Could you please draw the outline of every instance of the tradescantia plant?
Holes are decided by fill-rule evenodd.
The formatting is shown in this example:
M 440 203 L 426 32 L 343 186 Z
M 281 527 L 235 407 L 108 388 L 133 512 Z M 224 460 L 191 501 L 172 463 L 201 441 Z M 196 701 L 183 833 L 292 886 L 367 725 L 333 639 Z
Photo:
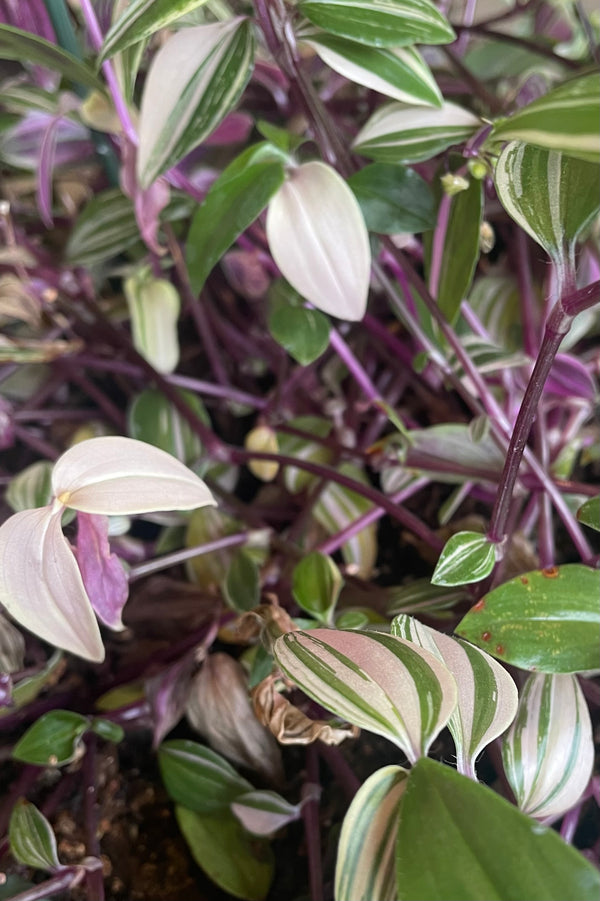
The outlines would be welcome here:
M 310 896 L 312 901 L 428 901 L 597 898 L 599 778 L 592 772 L 598 708 L 599 562 L 597 305 L 600 301 L 600 83 L 597 68 L 600 21 L 593 3 L 550 0 L 500 3 L 420 0 L 28 0 L 0 2 L 0 441 L 5 508 L 0 529 L 0 785 L 0 897 L 26 901 L 76 892 L 92 900 L 205 892 L 191 861 L 229 896 L 252 900 Z M 149 797 L 170 844 L 154 848 L 152 886 L 110 835 L 143 834 Z

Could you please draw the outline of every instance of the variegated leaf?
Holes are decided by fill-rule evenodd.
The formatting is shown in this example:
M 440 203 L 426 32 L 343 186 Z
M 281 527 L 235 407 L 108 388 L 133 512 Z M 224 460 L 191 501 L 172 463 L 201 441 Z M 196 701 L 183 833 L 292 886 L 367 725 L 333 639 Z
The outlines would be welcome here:
M 238 796 L 231 804 L 231 811 L 242 824 L 247 832 L 257 836 L 270 837 L 284 826 L 299 819 L 301 812 L 302 804 L 292 805 L 276 792 L 267 790 L 256 790 Z
M 251 74 L 254 56 L 253 25 L 243 16 L 228 21 L 182 30 L 168 40 L 153 60 L 146 81 L 141 104 L 139 135 L 140 143 L 137 161 L 137 173 L 141 187 L 146 188 L 162 173 L 173 166 L 203 141 L 237 103 Z
M 147 268 L 143 268 L 124 281 L 124 291 L 130 313 L 133 343 L 136 349 L 158 372 L 166 374 L 173 372 L 179 361 L 179 343 L 177 329 L 178 318 L 181 304 L 179 294 L 170 281 L 152 277 Z
M 431 653 L 404 640 L 384 633 L 317 629 L 308 632 L 296 631 L 280 636 L 273 645 L 273 653 L 281 669 L 313 700 L 355 725 L 385 737 L 400 747 L 412 763 L 426 754 L 432 742 L 451 716 L 457 701 L 456 683 L 448 669 Z
M 94 196 L 77 218 L 75 226 L 71 232 L 66 249 L 66 256 L 70 263 L 80 266 L 91 266 L 124 252 L 129 247 L 140 239 L 139 232 L 132 203 L 119 189 L 109 189 Z
M 99 57 L 100 62 L 129 47 L 151 36 L 177 19 L 203 4 L 207 0 L 131 0 L 124 11 L 114 23 L 106 35 Z
M 337 853 L 334 896 L 336 901 L 393 901 L 397 898 L 396 879 L 395 850 L 401 799 L 407 784 L 408 772 L 399 766 L 391 765 L 375 771 L 363 784 L 355 796 L 343 821 Z
M 326 464 L 331 462 L 333 454 L 331 448 L 323 443 L 285 432 L 277 432 L 280 454 L 316 463 Z M 314 434 L 317 438 L 324 439 L 330 434 L 332 426 L 330 421 L 322 418 L 311 416 L 301 416 L 291 420 L 286 424 L 293 428 L 308 434 Z M 284 469 L 284 480 L 286 489 L 293 494 L 300 492 L 316 481 L 317 477 L 303 470 L 289 466 Z
M 455 639 L 429 627 L 406 615 L 399 615 L 392 621 L 392 634 L 413 642 L 435 654 L 446 666 L 455 678 L 458 689 L 457 706 L 448 723 L 456 745 L 458 771 L 475 779 L 475 762 L 482 750 L 495 738 L 502 734 L 513 721 L 517 711 L 518 697 L 516 686 L 504 668 L 484 652 L 466 642 Z
M 370 276 L 371 256 L 368 233 L 359 204 L 350 188 L 332 167 L 320 161 L 311 161 L 290 170 L 287 178 L 270 202 L 267 216 L 266 229 L 269 248 L 281 272 L 294 288 L 317 308 L 341 319 L 356 321 L 362 319 L 366 308 Z
M 512 142 L 506 146 L 497 163 L 495 174 L 495 184 L 499 198 L 509 215 L 536 241 L 543 247 L 560 268 L 566 259 L 573 261 L 576 241 L 597 215 L 600 208 L 600 171 L 597 165 L 567 156 L 557 151 L 550 151 L 527 144 Z
M 315 30 L 299 34 L 301 42 L 310 46 L 329 67 L 351 81 L 376 91 L 397 101 L 438 107 L 442 106 L 442 97 L 431 71 L 415 47 L 395 48 L 376 48 L 320 31 Z
M 530 675 L 521 693 L 517 716 L 503 743 L 503 758 L 504 768 L 520 808 L 531 816 L 542 818 L 561 815 L 576 803 L 587 785 L 592 771 L 594 750 L 590 717 L 586 702 L 576 676 L 569 674 L 551 675 L 538 673 Z
M 115 436 L 103 436 L 76 444 L 64 453 L 55 464 L 52 476 L 53 493 L 63 505 L 84 512 L 110 515 L 133 514 L 166 510 L 187 510 L 216 503 L 205 483 L 182 463 L 160 449 L 133 439 Z
M 340 532 L 373 508 L 373 504 L 362 496 L 331 480 L 320 494 L 314 508 L 314 515 L 317 520 L 330 535 Z M 345 562 L 353 567 L 355 574 L 364 579 L 369 579 L 376 561 L 378 548 L 377 539 L 377 523 L 373 522 L 366 525 L 342 545 L 341 549 Z M 343 464 L 339 471 L 359 482 L 366 482 L 363 472 L 351 464 Z
M 600 88 L 597 71 L 568 81 L 532 103 L 518 110 L 513 116 L 496 121 L 491 136 L 492 140 L 517 140 L 582 159 L 597 163 L 600 157 Z
M 440 108 L 419 108 L 399 103 L 391 103 L 376 111 L 357 135 L 353 145 L 355 151 L 363 156 L 384 162 L 417 162 L 427 160 L 453 145 L 460 143 L 469 137 L 482 125 L 482 121 L 472 113 L 452 103 L 445 102 Z

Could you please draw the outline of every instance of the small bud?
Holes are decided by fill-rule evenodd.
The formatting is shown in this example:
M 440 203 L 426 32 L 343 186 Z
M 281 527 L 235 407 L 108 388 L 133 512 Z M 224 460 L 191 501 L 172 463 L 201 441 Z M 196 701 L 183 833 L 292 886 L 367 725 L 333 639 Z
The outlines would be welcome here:
M 279 449 L 276 433 L 269 426 L 257 426 L 246 435 L 245 444 L 246 450 L 259 452 L 278 453 Z M 276 477 L 279 469 L 279 463 L 257 459 L 258 460 L 249 460 L 248 467 L 253 474 L 259 479 L 264 482 L 270 482 Z
M 473 178 L 480 181 L 484 179 L 489 173 L 488 167 L 483 160 L 476 158 L 468 161 L 467 165 L 469 172 Z
M 495 245 L 495 233 L 489 222 L 483 221 L 481 224 L 480 229 L 479 244 L 481 252 L 485 254 L 491 252 Z
M 469 185 L 468 179 L 448 172 L 446 175 L 442 176 L 440 180 L 445 194 L 451 197 L 468 189 Z

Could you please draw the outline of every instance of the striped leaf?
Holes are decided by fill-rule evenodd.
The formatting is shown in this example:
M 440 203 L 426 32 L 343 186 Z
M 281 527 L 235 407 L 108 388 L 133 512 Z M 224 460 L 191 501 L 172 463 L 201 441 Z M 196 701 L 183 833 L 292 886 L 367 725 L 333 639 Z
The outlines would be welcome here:
M 102 262 L 123 252 L 140 239 L 139 232 L 132 203 L 119 189 L 112 189 L 98 193 L 86 206 L 78 218 L 67 245 L 66 253 L 68 261 L 74 265 L 89 266 Z
M 306 694 L 322 706 L 355 725 L 385 737 L 400 747 L 411 762 L 426 754 L 432 742 L 447 722 L 456 706 L 457 688 L 453 677 L 445 666 L 431 653 L 404 640 L 384 633 L 318 629 L 308 632 L 296 631 L 288 633 L 275 640 L 273 652 L 279 666 Z
M 362 320 L 366 308 L 370 277 L 371 255 L 368 233 L 359 204 L 349 186 L 331 166 L 319 161 L 312 161 L 291 169 L 286 180 L 271 200 L 267 214 L 266 231 L 270 251 L 282 274 L 299 293 L 321 311 L 339 318 L 354 321 Z
M 172 167 L 206 138 L 238 101 L 250 76 L 254 57 L 252 24 L 242 16 L 229 21 L 182 30 L 170 38 L 154 58 L 149 70 L 141 103 L 139 133 L 140 144 L 137 161 L 137 174 L 141 186 L 146 189 L 161 173 Z
M 600 81 L 596 72 L 566 82 L 544 96 L 517 111 L 513 116 L 495 121 L 491 136 L 492 140 L 514 140 L 526 142 L 550 150 L 555 150 L 583 160 L 597 163 L 600 159 Z
M 521 693 L 517 716 L 503 743 L 502 753 L 505 772 L 517 799 L 519 807 L 527 814 L 540 818 L 559 816 L 576 804 L 587 785 L 592 772 L 594 757 L 594 747 L 590 717 L 586 702 L 576 676 L 562 675 L 531 674 Z
M 203 4 L 207 0 L 131 0 L 124 11 L 114 23 L 106 35 L 99 57 L 100 62 L 151 36 L 177 19 Z
M 0 24 L 0 59 L 10 60 L 31 65 L 40 65 L 61 74 L 73 83 L 99 90 L 103 90 L 103 84 L 93 69 L 65 50 L 39 36 L 5 24 Z
M 309 21 L 328 32 L 368 45 L 378 47 L 401 47 L 416 43 L 437 44 L 451 42 L 455 37 L 454 31 L 445 18 L 429 0 L 301 0 L 298 6 L 299 10 Z
M 568 564 L 562 566 L 527 572 L 495 588 L 474 605 L 454 630 L 461 636 L 505 662 L 525 669 L 551 673 L 584 672 L 598 668 L 598 650 L 600 635 L 600 571 L 578 564 Z
M 562 267 L 567 259 L 574 267 L 574 249 L 580 234 L 589 226 L 600 210 L 600 171 L 597 165 L 567 156 L 557 151 L 550 151 L 527 144 L 512 142 L 506 146 L 497 163 L 495 174 L 495 183 L 498 196 L 509 215 L 536 241 L 543 247 L 558 266 Z
M 316 463 L 326 464 L 332 461 L 333 454 L 332 449 L 323 443 L 283 432 L 277 432 L 280 454 Z M 330 421 L 319 417 L 309 416 L 301 416 L 288 421 L 287 425 L 295 429 L 314 435 L 325 440 L 331 431 L 332 425 Z M 317 477 L 303 470 L 289 466 L 284 469 L 284 480 L 286 489 L 292 494 L 298 493 L 317 481 Z
M 35 806 L 21 797 L 15 805 L 10 818 L 8 834 L 11 853 L 17 861 L 25 866 L 53 871 L 60 868 L 60 863 L 58 858 L 56 838 L 49 822 Z
M 391 765 L 375 771 L 363 784 L 355 796 L 343 821 L 337 852 L 334 895 L 336 901 L 397 901 L 396 880 L 395 848 L 401 801 L 407 782 L 408 771 L 398 766 Z
M 485 534 L 469 531 L 461 531 L 451 536 L 445 544 L 434 571 L 431 580 L 434 585 L 451 586 L 468 584 L 480 581 L 490 574 L 495 564 L 496 558 L 496 545 L 489 540 Z
M 240 776 L 226 759 L 214 751 L 190 740 L 177 739 L 161 743 L 158 750 L 158 759 L 164 784 L 171 798 L 177 803 L 184 803 L 187 808 L 196 812 L 209 814 L 227 810 L 230 804 L 242 795 L 252 790 L 251 784 Z
M 420 623 L 411 617 L 402 614 L 392 621 L 392 634 L 410 641 L 430 651 L 440 659 L 454 676 L 458 689 L 457 706 L 448 723 L 456 745 L 458 771 L 475 779 L 475 763 L 478 756 L 491 741 L 503 733 L 513 721 L 517 711 L 518 699 L 517 690 L 511 677 L 496 661 L 484 652 L 466 642 L 454 639 Z
M 179 343 L 177 325 L 181 304 L 178 292 L 169 280 L 154 278 L 151 274 L 149 268 L 144 266 L 124 281 L 123 288 L 130 315 L 133 344 L 137 351 L 160 373 L 169 374 L 175 370 L 179 361 Z
M 399 103 L 391 103 L 376 111 L 361 130 L 354 142 L 354 150 L 361 155 L 383 162 L 419 162 L 429 159 L 453 145 L 460 143 L 472 135 L 482 124 L 481 120 L 470 112 L 452 103 L 444 103 L 440 109 L 417 108 Z
M 415 47 L 395 48 L 372 47 L 324 32 L 312 31 L 299 34 L 299 40 L 312 48 L 329 67 L 349 80 L 401 102 L 442 107 L 442 97 L 431 71 Z
M 373 504 L 362 496 L 335 482 L 329 482 L 320 494 L 314 508 L 313 512 L 316 519 L 330 535 L 336 534 L 373 508 Z M 354 567 L 354 573 L 364 579 L 370 578 L 377 556 L 377 526 L 375 522 L 367 525 L 341 545 L 341 552 L 346 563 Z M 351 464 L 343 464 L 338 470 L 363 484 L 367 482 L 361 470 Z

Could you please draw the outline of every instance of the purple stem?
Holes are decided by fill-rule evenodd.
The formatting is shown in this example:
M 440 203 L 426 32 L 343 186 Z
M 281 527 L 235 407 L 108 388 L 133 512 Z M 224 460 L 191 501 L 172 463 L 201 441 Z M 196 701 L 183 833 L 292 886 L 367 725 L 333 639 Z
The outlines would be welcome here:
M 317 748 L 319 755 L 325 762 L 339 784 L 342 788 L 349 802 L 351 802 L 361 785 L 360 781 L 338 748 L 328 746 L 319 741 Z
M 101 66 L 121 125 L 126 136 L 136 148 L 139 143 L 138 136 L 130 116 L 128 108 L 123 96 L 111 61 L 107 60 Z M 93 48 L 98 53 L 102 46 L 103 38 L 93 7 L 91 0 L 79 0 L 82 12 Z
M 233 535 L 229 535 L 194 547 L 176 551 L 132 567 L 129 571 L 128 578 L 130 583 L 150 574 L 181 563 L 198 556 L 227 548 L 241 546 L 247 543 L 250 537 L 250 532 L 241 532 Z
M 11 898 L 11 901 L 38 901 L 47 897 L 53 896 L 70 889 L 81 882 L 83 872 L 81 867 L 64 867 L 57 875 L 46 881 L 30 888 Z
M 444 253 L 444 249 L 452 202 L 452 198 L 448 194 L 444 193 L 441 198 L 432 243 L 429 279 L 429 289 L 433 297 L 437 297 L 439 289 L 439 283 Z
M 14 431 L 15 437 L 35 451 L 42 457 L 52 460 L 56 460 L 59 456 L 59 451 L 46 441 L 21 426 L 14 423 Z
M 382 404 L 382 398 L 368 375 L 348 345 L 335 328 L 331 328 L 329 338 L 331 347 L 345 364 L 364 393 L 371 403 L 378 404 Z
M 311 901 L 324 901 L 319 815 L 319 800 L 311 799 L 302 806 L 302 817 L 304 824 L 308 862 L 310 894 Z M 319 769 L 317 751 L 314 745 L 308 745 L 306 753 L 306 782 L 313 785 L 320 785 L 319 776 Z
M 563 839 L 566 843 L 571 844 L 573 841 L 577 828 L 581 812 L 581 802 L 565 814 L 561 823 L 560 834 Z
M 525 352 L 533 358 L 537 354 L 539 347 L 539 306 L 533 285 L 528 249 L 528 237 L 522 229 L 516 229 L 515 247 L 517 260 L 517 275 L 519 287 L 521 318 L 523 329 L 523 344 Z

